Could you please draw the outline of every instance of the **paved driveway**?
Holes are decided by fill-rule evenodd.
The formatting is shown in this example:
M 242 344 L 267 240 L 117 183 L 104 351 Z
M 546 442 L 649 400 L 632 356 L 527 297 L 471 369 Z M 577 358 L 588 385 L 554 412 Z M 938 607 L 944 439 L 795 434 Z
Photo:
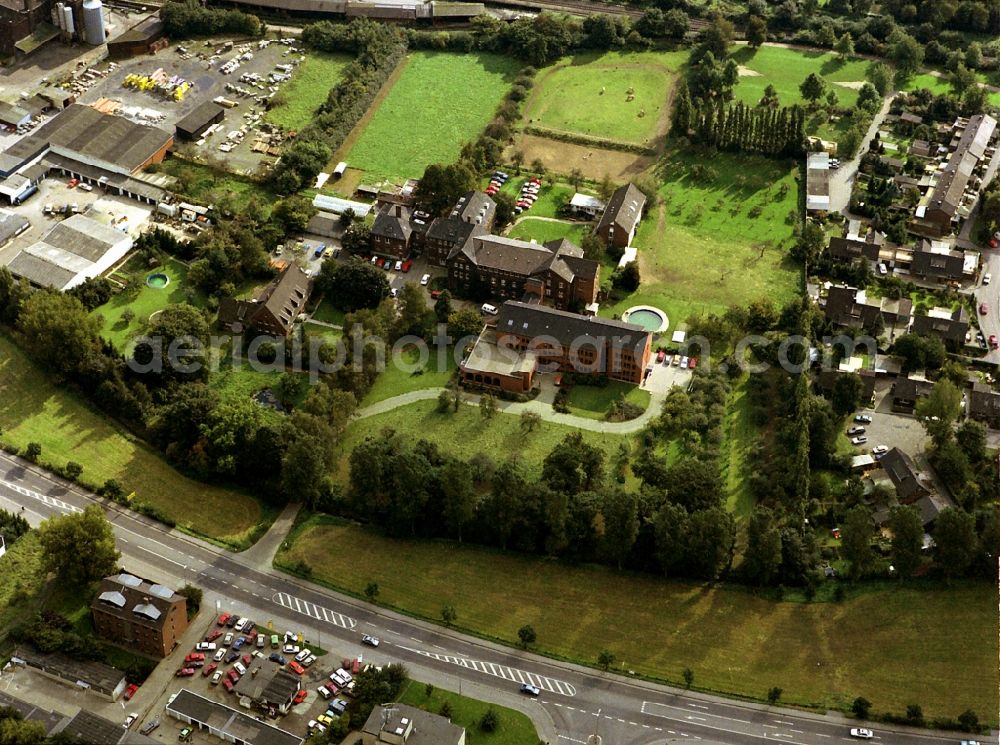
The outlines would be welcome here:
M 873 420 L 870 424 L 860 425 L 865 427 L 868 440 L 864 447 L 864 452 L 868 452 L 877 445 L 885 445 L 890 448 L 897 447 L 913 457 L 924 451 L 929 440 L 924 429 L 916 418 L 910 415 L 891 412 L 891 396 L 887 385 L 883 390 L 876 390 L 876 405 L 874 410 L 866 409 L 857 412 L 870 415 Z M 853 422 L 848 426 L 855 426 Z

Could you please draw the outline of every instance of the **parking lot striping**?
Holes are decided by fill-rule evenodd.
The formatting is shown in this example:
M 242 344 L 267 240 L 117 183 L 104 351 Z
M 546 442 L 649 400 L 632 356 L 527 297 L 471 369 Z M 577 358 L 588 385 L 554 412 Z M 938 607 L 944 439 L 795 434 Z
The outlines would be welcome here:
M 576 688 L 567 682 L 494 663 L 472 660 L 468 658 L 432 652 L 424 650 L 405 647 L 401 648 L 422 656 L 480 672 L 485 674 L 523 684 L 528 683 L 542 690 L 567 696 L 576 696 Z
M 82 510 L 59 499 L 42 494 L 6 480 L 0 480 L 0 484 L 16 492 L 21 495 L 34 499 L 52 507 L 68 512 L 75 513 L 82 512 Z
M 304 615 L 336 625 L 346 629 L 354 629 L 357 623 L 354 619 L 311 602 L 295 597 L 283 592 L 278 592 L 273 595 L 273 600 L 278 604 Z

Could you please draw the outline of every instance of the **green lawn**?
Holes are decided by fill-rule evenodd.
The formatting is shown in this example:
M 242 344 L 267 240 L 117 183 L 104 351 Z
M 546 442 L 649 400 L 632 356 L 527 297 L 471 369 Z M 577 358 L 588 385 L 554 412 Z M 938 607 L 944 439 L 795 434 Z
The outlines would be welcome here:
M 554 222 L 530 216 L 521 219 L 508 233 L 509 237 L 524 240 L 534 240 L 539 243 L 543 243 L 553 240 L 565 238 L 578 245 L 593 227 L 588 223 L 572 222 L 566 221 Z
M 341 442 L 338 475 L 343 481 L 348 475 L 348 457 L 352 449 L 368 435 L 390 428 L 414 440 L 422 438 L 431 441 L 452 455 L 466 459 L 483 452 L 498 462 L 513 456 L 520 457 L 530 472 L 540 468 L 542 460 L 565 435 L 579 431 L 571 427 L 545 422 L 531 434 L 521 432 L 519 416 L 499 413 L 490 421 L 483 421 L 477 406 L 461 405 L 458 412 L 437 413 L 435 399 L 411 404 L 356 421 L 349 426 Z M 602 449 L 609 459 L 626 436 L 584 431 L 583 435 L 586 441 Z
M 610 406 L 624 394 L 626 402 L 646 409 L 650 403 L 650 393 L 636 386 L 618 381 L 609 381 L 605 387 L 581 385 L 575 385 L 570 388 L 567 402 L 572 414 L 589 418 L 603 420 Z
M 414 52 L 405 60 L 406 67 L 345 159 L 352 167 L 366 170 L 365 179 L 420 177 L 427 165 L 434 163 L 450 163 L 456 160 L 464 143 L 474 139 L 489 120 L 506 91 L 519 65 L 512 57 L 489 54 L 454 54 L 439 52 Z
M 296 69 L 291 79 L 280 94 L 285 103 L 266 112 L 265 120 L 289 130 L 299 130 L 311 121 L 318 107 L 326 101 L 329 91 L 339 82 L 343 70 L 350 61 L 350 57 L 345 54 L 331 54 L 312 51 Z
M 837 83 L 866 82 L 865 72 L 871 63 L 866 60 L 854 59 L 844 62 L 838 61 L 836 54 L 813 51 L 766 46 L 755 50 L 742 46 L 734 49 L 732 56 L 742 66 L 759 74 L 741 75 L 733 92 L 737 99 L 751 105 L 757 105 L 769 83 L 777 90 L 780 104 L 785 106 L 805 102 L 799 90 L 800 84 L 812 73 L 819 75 L 828 83 L 827 90 L 836 92 L 841 106 L 848 107 L 853 106 L 857 99 L 857 90 Z
M 466 728 L 466 745 L 535 745 L 538 741 L 538 735 L 530 719 L 523 713 L 504 707 L 491 704 L 434 687 L 431 697 L 427 697 L 425 684 L 410 680 L 397 701 L 435 714 L 439 713 L 443 704 L 447 702 L 451 708 L 451 722 Z M 481 730 L 478 725 L 487 710 L 491 708 L 497 713 L 499 724 L 494 732 L 488 733 Z
M 951 93 L 952 89 L 946 72 L 945 77 L 940 77 L 926 73 L 909 77 L 902 86 L 900 90 L 909 91 L 925 88 L 937 95 Z M 1000 91 L 990 91 L 987 98 L 993 106 L 1000 107 Z M 981 82 L 990 83 L 990 79 L 985 74 L 980 72 L 977 76 Z M 995 79 L 991 84 L 995 86 L 1000 85 Z
M 448 349 L 443 356 L 443 367 L 439 366 L 439 360 L 436 347 L 429 347 L 429 357 L 421 367 L 418 348 L 411 345 L 401 350 L 396 360 L 400 364 L 396 364 L 391 356 L 387 356 L 385 369 L 378 375 L 374 384 L 362 402 L 362 406 L 367 406 L 382 400 L 413 391 L 446 386 L 457 366 L 452 349 Z
M 225 402 L 252 397 L 258 392 L 266 388 L 272 388 L 277 385 L 283 373 L 279 371 L 264 371 L 254 370 L 246 363 L 237 368 L 228 367 L 224 365 L 216 372 L 212 374 L 208 385 L 218 391 L 221 399 Z M 303 385 L 302 391 L 293 405 L 300 402 L 307 391 L 307 386 Z M 300 373 L 305 381 L 308 377 L 308 373 Z M 277 412 L 273 412 L 275 417 L 281 416 Z M 265 411 L 274 411 L 269 408 Z
M 717 153 L 707 160 L 698 151 L 668 149 L 661 164 L 661 204 L 648 210 L 632 244 L 637 247 L 642 283 L 639 291 L 617 302 L 602 304 L 601 315 L 619 315 L 631 305 L 649 304 L 667 311 L 672 329 L 693 313 L 719 311 L 730 305 L 767 297 L 780 304 L 794 297 L 799 287 L 799 269 L 785 257 L 794 240 L 790 215 L 797 210 L 798 189 L 796 164 L 754 156 Z M 711 173 L 697 180 L 691 170 L 698 165 L 709 165 Z
M 670 92 L 679 71 L 687 58 L 687 52 L 608 52 L 582 54 L 563 60 L 541 71 L 525 109 L 525 123 L 557 131 L 576 133 L 599 138 L 641 144 L 649 143 L 666 130 Z
M 113 424 L 62 387 L 57 387 L 6 337 L 0 335 L 0 420 L 3 424 L 3 441 L 21 448 L 34 441 L 42 446 L 41 461 L 61 465 L 73 460 L 83 465 L 83 481 L 97 487 L 109 479 L 117 479 L 127 492 L 136 491 L 136 500 L 149 504 L 184 527 L 212 538 L 242 545 L 249 533 L 265 516 L 258 501 L 244 494 L 198 482 L 177 472 L 149 447 Z
M 762 433 L 751 419 L 748 399 L 742 383 L 731 393 L 724 425 L 723 466 L 723 474 L 727 485 L 726 508 L 739 520 L 748 517 L 754 505 L 754 500 L 746 481 L 746 477 L 753 464 L 749 462 L 750 450 Z
M 604 568 L 575 566 L 453 543 L 387 539 L 359 527 L 311 521 L 277 559 L 282 566 L 300 560 L 310 564 L 315 578 L 360 596 L 369 581 L 380 584 L 379 602 L 436 621 L 444 604 L 454 606 L 460 628 L 515 644 L 517 629 L 528 622 L 536 629 L 539 652 L 594 663 L 600 650 L 608 649 L 631 670 L 677 683 L 685 666 L 694 670 L 695 686 L 763 699 L 771 685 L 783 688 L 782 703 L 846 710 L 857 695 L 870 699 L 876 712 L 903 712 L 908 704 L 919 703 L 926 717 L 952 716 L 970 707 L 985 721 L 995 721 L 998 678 L 995 594 L 985 583 L 917 590 L 898 585 L 854 595 L 839 603 L 776 602 L 726 584 L 702 585 L 620 573 Z M 352 546 L 351 552 L 330 551 L 329 546 Z
M 547 176 L 542 179 L 537 201 L 519 217 L 526 218 L 530 217 L 563 218 L 559 214 L 560 208 L 567 204 L 576 191 L 570 184 L 554 180 Z M 505 183 L 501 190 L 517 198 L 524 182 L 537 175 L 525 168 L 521 176 L 514 176 Z M 482 184 L 484 189 L 489 181 L 487 177 Z
M 260 205 L 269 211 L 269 205 L 278 200 L 279 196 L 264 184 L 245 177 L 237 176 L 211 166 L 195 163 L 173 156 L 167 158 L 157 167 L 159 171 L 175 177 L 177 181 L 174 190 L 183 197 L 199 203 L 220 205 L 226 205 L 235 210 L 243 209 L 252 197 L 256 197 Z
M 90 315 L 103 318 L 102 335 L 113 343 L 116 349 L 124 351 L 129 341 L 142 332 L 145 323 L 153 313 L 170 305 L 187 302 L 191 299 L 199 306 L 206 298 L 201 291 L 187 284 L 187 267 L 176 259 L 168 259 L 163 265 L 153 268 L 144 267 L 136 256 L 114 275 L 122 276 L 139 289 L 137 293 L 127 290 L 114 296 L 105 304 L 95 309 Z M 169 279 L 169 284 L 163 288 L 151 288 L 145 284 L 145 277 L 152 273 L 164 273 Z M 126 308 L 131 308 L 136 317 L 129 325 L 122 317 Z
M 345 313 L 335 307 L 332 303 L 324 299 L 312 312 L 311 317 L 316 320 L 340 326 L 343 326 L 345 319 Z
M 0 584 L 0 630 L 5 630 L 12 624 L 25 618 L 33 609 L 26 599 L 35 597 L 45 584 L 41 543 L 37 540 L 37 531 L 30 531 L 7 549 L 6 555 L 0 558 L 0 571 L 5 579 Z

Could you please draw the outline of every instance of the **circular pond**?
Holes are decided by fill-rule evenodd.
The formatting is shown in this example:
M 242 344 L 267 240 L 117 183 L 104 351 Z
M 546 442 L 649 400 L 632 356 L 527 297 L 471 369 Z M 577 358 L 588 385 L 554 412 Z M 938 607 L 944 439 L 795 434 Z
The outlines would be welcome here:
M 154 273 L 147 276 L 146 281 L 147 286 L 151 288 L 158 289 L 166 287 L 169 283 L 169 277 L 163 273 Z
M 626 322 L 638 325 L 647 330 L 655 333 L 665 331 L 669 323 L 666 314 L 662 311 L 656 308 L 649 306 L 636 306 L 627 310 L 623 313 L 622 320 Z

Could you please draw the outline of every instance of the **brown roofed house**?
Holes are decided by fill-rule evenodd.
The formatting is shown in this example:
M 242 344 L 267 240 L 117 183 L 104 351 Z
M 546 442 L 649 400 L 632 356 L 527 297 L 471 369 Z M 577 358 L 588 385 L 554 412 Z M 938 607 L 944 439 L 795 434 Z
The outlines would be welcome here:
M 891 410 L 898 413 L 913 414 L 919 399 L 929 395 L 934 385 L 927 381 L 907 377 L 896 380 L 892 387 L 892 397 Z
M 389 205 L 386 209 L 378 213 L 370 230 L 372 253 L 382 256 L 391 256 L 401 259 L 406 257 L 410 251 L 410 240 L 413 232 L 410 222 L 411 217 L 409 209 L 402 205 Z
M 983 383 L 976 382 L 973 386 L 969 396 L 968 411 L 970 418 L 983 422 L 988 426 L 995 429 L 1000 429 L 1000 393 L 993 391 L 991 387 Z
M 885 470 L 896 489 L 898 499 L 906 505 L 913 502 L 931 493 L 922 481 L 921 474 L 910 456 L 898 448 L 892 448 L 880 458 L 880 465 Z
M 926 315 L 920 315 L 914 316 L 910 332 L 926 336 L 935 336 L 942 339 L 950 351 L 955 352 L 965 343 L 965 339 L 970 326 L 968 313 L 964 307 L 960 308 L 952 313 L 942 309 L 933 309 Z
M 629 246 L 633 239 L 647 201 L 644 193 L 631 183 L 617 189 L 613 194 L 607 205 L 595 230 L 595 234 L 607 244 L 622 248 Z
M 829 242 L 828 250 L 831 258 L 842 261 L 851 261 L 859 259 L 865 259 L 871 261 L 878 261 L 881 245 L 876 242 L 834 237 Z
M 91 606 L 94 626 L 98 635 L 120 646 L 133 648 L 143 654 L 159 658 L 168 656 L 188 627 L 186 599 L 164 585 L 156 584 L 127 573 L 105 577 Z
M 471 236 L 486 234 L 492 227 L 495 216 L 496 205 L 488 195 L 479 191 L 470 191 L 462 196 L 447 216 L 435 219 L 427 229 L 424 239 L 428 260 L 440 266 L 446 266 L 449 258 L 459 250 Z
M 249 328 L 259 333 L 285 337 L 290 332 L 297 317 L 303 310 L 309 297 L 311 287 L 308 275 L 295 264 L 291 264 L 254 300 L 239 300 L 232 298 L 224 298 L 220 301 L 218 315 L 219 323 L 237 333 Z

